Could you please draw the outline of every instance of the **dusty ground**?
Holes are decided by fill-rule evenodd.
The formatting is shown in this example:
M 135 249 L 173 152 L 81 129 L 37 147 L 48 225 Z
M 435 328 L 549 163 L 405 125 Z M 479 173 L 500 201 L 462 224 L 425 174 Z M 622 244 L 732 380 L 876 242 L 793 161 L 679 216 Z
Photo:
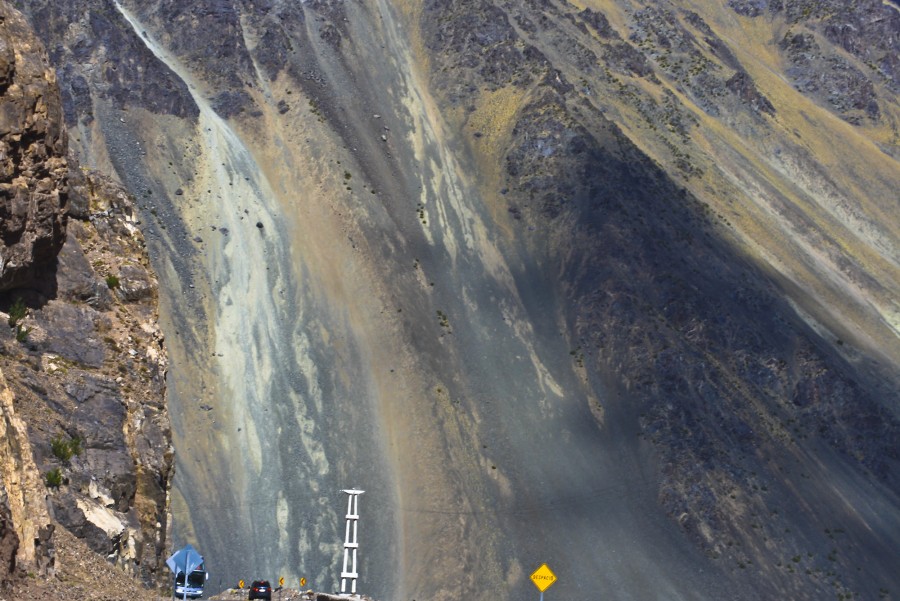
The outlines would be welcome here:
M 83 541 L 76 538 L 58 525 L 54 535 L 57 556 L 56 560 L 57 574 L 48 578 L 25 575 L 6 589 L 0 590 L 0 601 L 10 601 L 22 599 L 52 601 L 69 601 L 75 599 L 83 601 L 157 601 L 165 598 L 145 588 L 123 571 L 111 565 L 98 555 L 90 550 Z

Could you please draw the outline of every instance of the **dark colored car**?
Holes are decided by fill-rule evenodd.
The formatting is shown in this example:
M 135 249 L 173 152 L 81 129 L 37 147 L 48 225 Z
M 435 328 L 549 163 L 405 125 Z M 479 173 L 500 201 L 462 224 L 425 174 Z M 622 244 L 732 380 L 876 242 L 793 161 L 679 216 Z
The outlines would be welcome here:
M 269 582 L 264 580 L 260 580 L 256 581 L 253 581 L 249 590 L 249 600 L 260 599 L 269 601 L 271 600 L 272 588 Z

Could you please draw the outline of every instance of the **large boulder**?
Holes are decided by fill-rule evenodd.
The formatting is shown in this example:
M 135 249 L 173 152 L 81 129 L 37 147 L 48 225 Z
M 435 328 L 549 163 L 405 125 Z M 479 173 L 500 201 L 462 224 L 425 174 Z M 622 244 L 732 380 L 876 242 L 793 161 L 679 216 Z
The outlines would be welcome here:
M 50 66 L 45 52 L 21 14 L 4 2 L 0 2 L 0 290 L 25 287 L 42 289 L 53 282 L 46 274 L 52 271 L 58 253 L 65 239 L 68 167 L 66 157 L 67 141 L 59 92 L 54 71 Z

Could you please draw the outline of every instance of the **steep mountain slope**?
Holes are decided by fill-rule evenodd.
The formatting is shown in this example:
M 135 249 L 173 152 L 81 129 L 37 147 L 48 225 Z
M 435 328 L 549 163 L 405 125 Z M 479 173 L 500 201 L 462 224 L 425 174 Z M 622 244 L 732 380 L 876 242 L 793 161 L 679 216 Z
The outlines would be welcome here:
M 337 583 L 342 532 L 341 487 L 363 487 L 361 589 L 377 598 L 512 598 L 534 593 L 527 574 L 545 560 L 560 577 L 553 594 L 638 599 L 885 597 L 900 590 L 892 562 L 898 551 L 898 328 L 898 139 L 897 64 L 900 11 L 883 2 L 766 2 L 490 1 L 211 0 L 191 3 L 34 1 L 24 8 L 47 42 L 63 87 L 70 133 L 84 163 L 113 172 L 136 195 L 161 288 L 178 463 L 175 529 L 207 554 L 217 588 L 259 575 L 305 576 L 319 590 Z

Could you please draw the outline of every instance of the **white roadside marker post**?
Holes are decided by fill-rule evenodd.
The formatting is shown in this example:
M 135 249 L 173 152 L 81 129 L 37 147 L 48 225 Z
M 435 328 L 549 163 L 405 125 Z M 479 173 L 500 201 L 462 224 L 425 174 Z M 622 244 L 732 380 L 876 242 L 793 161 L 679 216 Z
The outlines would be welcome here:
M 346 517 L 346 525 L 343 560 L 343 569 L 341 573 L 341 595 L 347 594 L 346 588 L 347 578 L 351 580 L 351 587 L 350 594 L 356 594 L 356 581 L 358 577 L 357 564 L 358 538 L 357 540 L 359 515 L 358 508 L 358 497 L 366 491 L 354 489 L 349 489 L 340 491 L 348 494 L 348 507 Z

